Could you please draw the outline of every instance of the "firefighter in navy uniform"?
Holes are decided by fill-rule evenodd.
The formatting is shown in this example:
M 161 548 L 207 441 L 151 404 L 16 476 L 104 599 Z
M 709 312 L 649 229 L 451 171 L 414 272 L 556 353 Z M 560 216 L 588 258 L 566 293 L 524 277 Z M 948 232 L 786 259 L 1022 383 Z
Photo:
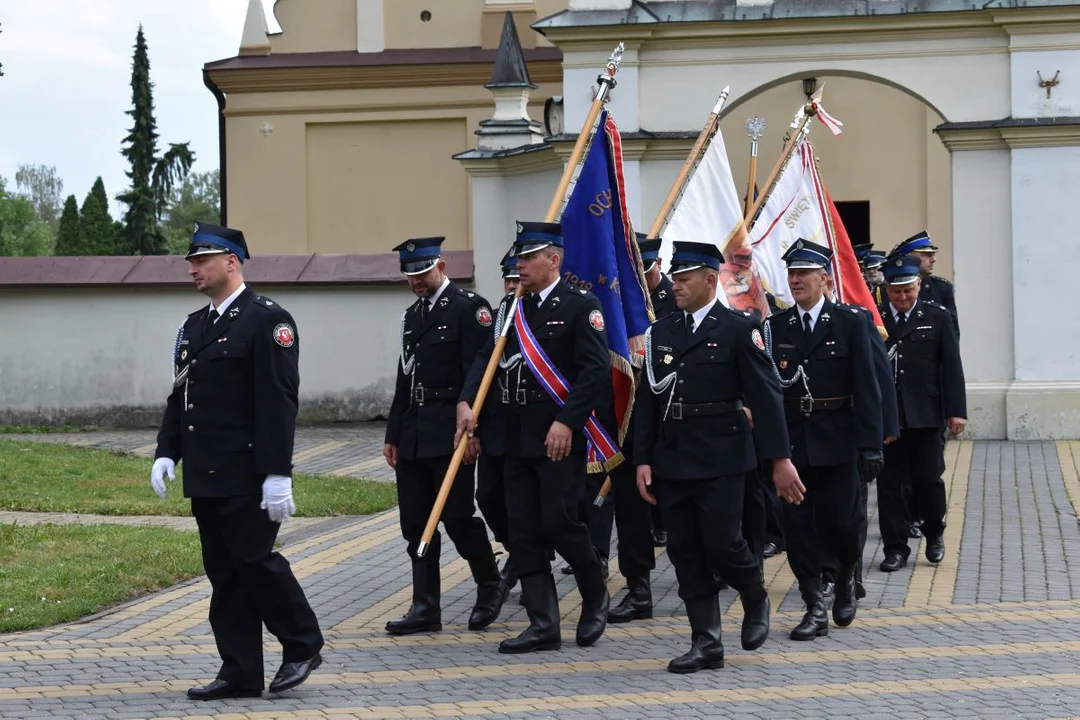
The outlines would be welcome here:
M 895 246 L 889 253 L 888 261 L 894 261 L 898 257 L 913 254 L 920 261 L 920 274 L 921 278 L 919 300 L 932 301 L 948 310 L 951 316 L 958 340 L 960 331 L 955 299 L 955 291 L 951 282 L 933 275 L 933 270 L 936 260 L 937 247 L 933 245 L 930 237 L 926 231 L 922 231 Z M 884 302 L 884 298 L 879 302 Z
M 859 484 L 877 476 L 882 464 L 883 427 L 880 388 L 876 377 L 870 327 L 856 309 L 829 301 L 824 294 L 832 250 L 800 238 L 783 256 L 788 268 L 788 282 L 796 305 L 767 319 L 772 354 L 785 387 L 784 400 L 793 461 L 806 488 L 806 502 L 785 506 L 785 530 L 789 560 L 808 610 L 802 622 L 790 632 L 793 640 L 811 640 L 828 632 L 829 624 L 821 588 L 822 554 L 838 559 L 838 571 L 833 612 L 834 623 L 844 628 L 853 621 L 857 610 L 856 567 L 860 557 L 860 529 L 864 519 Z
M 892 371 L 885 343 L 870 311 L 856 305 L 849 305 L 862 317 L 869 327 L 870 341 L 874 355 L 876 376 L 879 386 L 882 390 L 882 402 L 881 406 L 884 440 L 886 445 L 894 441 L 899 437 L 900 431 L 895 397 L 888 390 L 892 383 Z M 868 485 L 874 478 L 861 478 L 860 494 L 864 517 L 860 530 L 860 558 L 856 571 L 856 599 L 862 599 L 866 594 L 863 582 L 863 564 L 861 555 L 865 547 L 868 528 Z M 834 558 L 825 557 L 823 564 L 823 595 L 828 598 L 832 596 L 834 590 L 837 564 Z M 826 297 L 831 301 L 835 301 L 835 291 L 831 274 L 827 279 Z M 867 261 L 873 260 L 873 250 Z
M 887 346 L 892 350 L 895 376 L 894 390 L 899 408 L 901 431 L 899 440 L 885 447 L 885 467 L 878 481 L 879 519 L 885 557 L 879 569 L 891 573 L 906 564 L 909 553 L 902 483 L 905 478 L 910 480 L 926 543 L 925 556 L 930 563 L 939 563 L 944 555 L 943 533 L 945 528 L 946 492 L 941 476 L 944 470 L 944 429 L 954 436 L 963 431 L 966 417 L 965 379 L 951 317 L 946 308 L 920 298 L 920 263 L 916 257 L 896 257 L 884 266 L 889 300 L 879 308 L 889 335 Z
M 543 388 L 523 356 L 517 328 L 511 328 L 499 371 L 506 391 L 505 477 L 511 561 L 518 575 L 530 624 L 519 636 L 502 641 L 498 651 L 513 654 L 561 648 L 559 604 L 549 554 L 552 548 L 572 566 L 583 603 L 575 637 L 579 646 L 591 646 L 603 635 L 610 603 L 598 556 L 579 513 L 586 482 L 586 424 L 595 409 L 612 400 L 609 354 L 600 302 L 593 294 L 564 282 L 560 276 L 564 246 L 559 223 L 518 222 L 515 245 L 521 286 L 525 291 L 516 308 L 535 336 L 537 346 L 571 388 L 561 405 Z M 472 405 L 496 341 L 489 336 L 487 344 L 478 354 L 458 404 L 458 433 L 473 433 Z M 509 317 L 512 296 L 501 302 L 497 317 Z
M 491 390 L 491 395 L 485 402 L 477 433 L 480 439 L 481 451 L 477 466 L 477 481 L 476 502 L 496 540 L 505 548 L 509 548 L 509 536 L 504 475 L 505 419 L 504 390 L 501 377 L 497 379 Z M 516 290 L 519 279 L 516 256 L 512 247 L 502 258 L 500 265 L 505 294 L 511 294 Z M 512 562 L 508 557 L 501 571 L 502 582 L 508 592 L 518 581 Z M 497 338 L 500 328 L 494 323 L 491 329 L 493 336 Z
M 654 313 L 654 319 L 658 320 L 673 313 L 678 309 L 676 305 L 672 280 L 662 272 L 662 261 L 659 256 L 663 238 L 648 239 L 644 233 L 637 233 L 637 240 L 645 270 L 645 276 Z M 650 506 L 653 540 L 654 547 L 662 547 L 666 545 L 667 537 L 659 504 Z
M 454 451 L 456 401 L 475 355 L 489 338 L 493 319 L 488 302 L 478 294 L 459 288 L 446 277 L 440 249 L 444 237 L 412 239 L 394 248 L 399 254 L 400 266 L 418 300 L 406 310 L 401 323 L 402 349 L 398 364 L 395 393 L 389 415 L 383 454 L 396 475 L 401 528 L 412 561 L 413 601 L 404 618 L 387 622 L 386 631 L 396 635 L 441 630 L 440 579 L 440 534 L 437 530 L 423 559 L 415 553 Z M 461 464 L 440 519 L 460 555 L 467 561 L 479 591 L 468 624 L 470 630 L 482 630 L 497 619 L 508 590 L 501 579 L 483 521 L 474 515 L 474 466 Z
M 874 300 L 875 304 L 880 305 L 884 298 L 884 283 L 882 277 L 881 269 L 885 263 L 886 253 L 882 251 L 871 250 L 861 264 L 864 272 L 864 278 Z
M 212 683 L 188 690 L 188 698 L 203 700 L 260 696 L 264 683 L 262 625 L 283 644 L 283 662 L 268 689 L 278 693 L 301 684 L 321 663 L 322 635 L 315 615 L 285 558 L 273 550 L 280 525 L 295 512 L 291 476 L 299 380 L 299 341 L 295 321 L 283 307 L 245 287 L 241 263 L 250 257 L 242 231 L 201 223 L 196 225 L 187 258 L 196 288 L 211 299 L 210 305 L 191 314 L 180 327 L 174 351 L 175 379 L 158 436 L 150 484 L 162 499 L 167 495 L 165 479 L 174 480 L 176 463 L 184 462 L 183 487 L 199 529 L 204 567 L 213 588 L 208 617 L 223 664 Z
M 670 661 L 668 670 L 679 674 L 724 666 L 719 600 L 720 576 L 740 593 L 744 611 L 740 642 L 746 651 L 760 647 L 768 637 L 770 608 L 760 561 L 751 552 L 742 533 L 743 497 L 749 471 L 757 467 L 759 457 L 773 463 L 774 477 L 782 497 L 798 502 L 802 488 L 791 461 L 780 388 L 767 354 L 758 323 L 745 314 L 726 309 L 716 298 L 722 254 L 711 243 L 675 242 L 672 269 L 678 311 L 655 322 L 647 335 L 646 375 L 636 396 L 635 458 L 639 491 L 649 504 L 661 503 L 669 527 L 668 552 L 676 571 L 679 597 L 685 602 L 692 633 L 691 651 Z M 744 404 L 753 408 L 753 429 L 744 410 Z

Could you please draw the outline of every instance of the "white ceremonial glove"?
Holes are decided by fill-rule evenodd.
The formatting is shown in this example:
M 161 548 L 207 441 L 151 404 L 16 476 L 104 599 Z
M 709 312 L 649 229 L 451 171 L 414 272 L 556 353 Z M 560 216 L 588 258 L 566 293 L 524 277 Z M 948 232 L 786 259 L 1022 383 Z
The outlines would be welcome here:
M 151 477 L 151 483 L 152 487 L 156 493 L 162 500 L 166 499 L 167 493 L 167 488 L 165 480 L 167 473 L 168 481 L 175 481 L 175 463 L 171 458 L 165 457 L 160 457 L 155 460 L 152 468 Z
M 260 507 L 268 512 L 269 517 L 274 522 L 283 523 L 297 512 L 292 493 L 292 479 L 286 476 L 274 475 L 267 475 L 263 485 L 263 497 Z

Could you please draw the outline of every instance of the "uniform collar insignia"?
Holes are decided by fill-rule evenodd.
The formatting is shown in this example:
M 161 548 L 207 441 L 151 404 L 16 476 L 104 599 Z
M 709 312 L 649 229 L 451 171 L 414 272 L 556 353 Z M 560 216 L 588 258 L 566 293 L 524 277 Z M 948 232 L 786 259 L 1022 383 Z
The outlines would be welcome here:
M 449 302 L 449 298 L 444 296 L 440 299 L 439 304 L 440 306 L 445 307 Z
M 554 295 L 551 299 L 552 305 L 557 305 L 559 304 L 561 300 L 560 296 L 556 295 Z
M 820 319 L 825 322 L 829 322 L 831 319 L 830 315 L 828 312 L 824 312 L 820 314 Z
M 792 314 L 789 318 L 789 325 L 793 325 L 797 323 L 797 318 L 795 314 Z
M 230 319 L 236 317 L 242 310 L 238 307 L 232 307 L 228 312 L 228 316 Z

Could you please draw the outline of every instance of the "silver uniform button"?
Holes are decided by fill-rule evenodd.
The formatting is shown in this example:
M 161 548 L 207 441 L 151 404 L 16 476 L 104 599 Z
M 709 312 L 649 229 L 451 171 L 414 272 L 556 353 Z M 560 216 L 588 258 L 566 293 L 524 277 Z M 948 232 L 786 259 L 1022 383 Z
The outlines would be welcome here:
M 189 431 L 194 431 L 194 427 L 193 425 L 189 425 L 188 428 Z

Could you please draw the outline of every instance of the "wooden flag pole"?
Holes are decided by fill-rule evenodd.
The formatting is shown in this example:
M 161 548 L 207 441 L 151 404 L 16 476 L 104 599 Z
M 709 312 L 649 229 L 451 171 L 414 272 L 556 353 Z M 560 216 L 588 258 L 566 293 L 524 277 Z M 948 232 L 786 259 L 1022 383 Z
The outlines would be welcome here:
M 788 163 L 794 151 L 805 134 L 809 124 L 817 113 L 817 104 L 821 99 L 824 88 L 824 83 L 811 98 L 809 102 L 800 109 L 790 127 L 794 132 L 790 135 L 778 160 L 763 186 L 763 190 L 744 216 L 744 222 L 747 228 L 751 226 L 753 219 L 770 196 L 782 170 Z
M 749 213 L 754 201 L 754 190 L 756 183 L 759 140 L 762 136 L 766 128 L 766 121 L 759 117 L 754 117 L 747 120 L 745 127 L 748 135 L 751 139 L 751 151 L 749 165 L 749 175 L 744 203 L 744 218 Z M 750 221 L 746 220 L 748 231 Z
M 685 161 L 655 219 L 647 237 L 656 238 L 660 236 L 694 171 L 698 165 L 718 127 L 719 115 L 729 95 L 730 86 L 726 86 L 722 91 L 695 143 Z M 594 500 L 594 506 L 601 507 L 610 493 L 612 485 L 610 475 L 605 480 Z
M 599 86 L 565 168 L 545 217 L 545 223 L 558 221 L 568 187 L 578 170 L 586 147 L 594 131 L 597 120 L 609 93 L 616 85 L 615 79 L 624 50 L 624 44 L 620 42 L 608 60 L 605 68 L 597 80 Z M 429 547 L 471 437 L 464 433 L 456 447 L 417 549 L 417 556 L 423 559 Z M 519 284 L 504 321 L 501 334 L 487 363 L 472 409 L 474 421 L 474 433 L 486 397 L 489 391 L 506 344 L 509 330 L 523 290 Z
M 648 238 L 656 238 L 660 236 L 677 204 L 693 172 L 697 167 L 718 127 L 719 114 L 729 95 L 730 86 L 726 86 L 720 94 L 716 103 L 696 141 L 685 161 L 653 223 L 648 234 Z

